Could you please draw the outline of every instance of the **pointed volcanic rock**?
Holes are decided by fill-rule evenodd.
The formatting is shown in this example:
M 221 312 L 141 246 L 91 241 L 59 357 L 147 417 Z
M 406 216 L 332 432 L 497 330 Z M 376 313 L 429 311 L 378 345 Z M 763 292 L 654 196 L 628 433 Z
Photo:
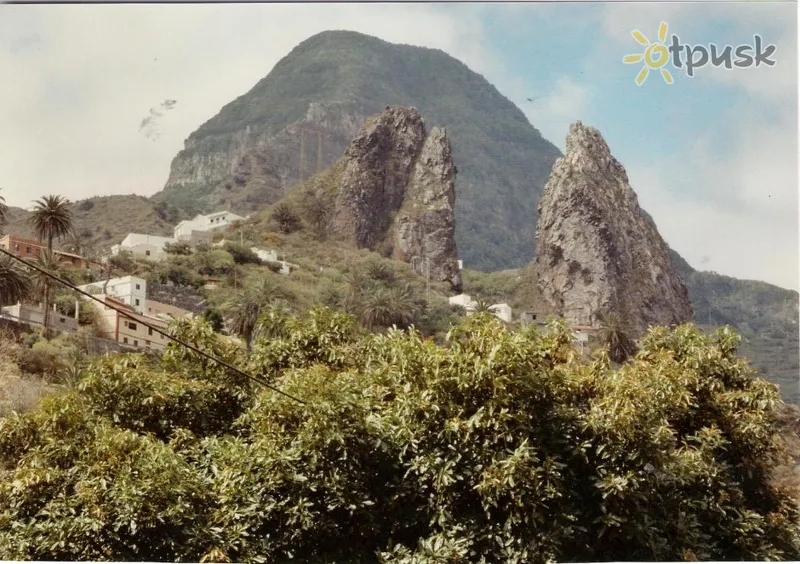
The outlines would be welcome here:
M 613 156 L 599 131 L 578 121 L 569 128 L 566 155 L 556 161 L 539 206 L 535 260 L 541 291 L 554 310 L 572 323 L 595 323 L 597 316 L 611 312 L 620 314 L 634 331 L 641 334 L 651 325 L 670 325 L 692 320 L 693 313 L 687 290 L 681 277 L 672 264 L 669 248 L 639 206 L 637 196 L 630 186 L 625 169 Z
M 417 109 L 391 105 L 376 117 L 368 121 L 349 146 L 338 167 L 342 172 L 337 186 L 332 223 L 332 233 L 339 239 L 347 241 L 361 248 L 368 248 L 411 264 L 415 271 L 436 281 L 449 282 L 453 288 L 460 291 L 461 283 L 455 238 L 455 182 L 456 170 L 448 137 L 442 128 L 433 128 L 429 134 Z

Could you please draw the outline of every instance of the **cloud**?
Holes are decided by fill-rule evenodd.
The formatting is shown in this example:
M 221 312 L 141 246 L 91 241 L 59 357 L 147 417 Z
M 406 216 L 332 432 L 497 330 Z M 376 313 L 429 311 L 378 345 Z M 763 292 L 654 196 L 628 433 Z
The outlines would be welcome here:
M 161 118 L 163 117 L 165 111 L 169 111 L 173 109 L 178 101 L 169 99 L 163 102 L 158 106 L 150 109 L 148 116 L 142 119 L 139 130 L 144 133 L 145 137 L 151 140 L 156 140 L 161 136 L 162 131 L 159 127 Z
M 532 96 L 532 102 L 520 104 L 529 120 L 538 128 L 544 137 L 552 142 L 564 153 L 566 137 L 570 124 L 581 118 L 592 98 L 592 89 L 587 85 L 578 83 L 571 77 L 562 76 L 556 80 L 552 87 L 545 94 Z
M 718 24 L 731 43 L 752 39 L 754 33 L 759 33 L 765 41 L 776 45 L 777 66 L 730 70 L 706 67 L 697 73 L 695 80 L 730 88 L 730 94 L 744 95 L 746 103 L 735 103 L 721 89 L 719 101 L 727 106 L 715 129 L 688 141 L 677 155 L 666 157 L 656 155 L 650 163 L 629 163 L 629 176 L 642 204 L 654 217 L 664 238 L 695 267 L 708 268 L 712 256 L 714 270 L 736 277 L 769 281 L 780 286 L 798 290 L 798 235 L 798 196 L 797 33 L 795 4 L 702 4 L 604 5 L 603 30 L 621 45 L 635 45 L 630 34 L 633 29 L 640 29 L 652 40 L 661 21 L 668 21 L 670 32 L 677 32 L 683 41 L 700 44 L 716 41 L 718 45 L 726 44 L 716 37 L 712 39 L 710 23 Z M 731 146 L 724 152 L 715 140 L 721 137 Z M 691 80 L 683 75 L 675 80 Z
M 648 164 L 634 164 L 627 167 L 632 186 L 639 196 L 640 204 L 654 216 L 660 232 L 667 242 L 696 268 L 707 268 L 712 256 L 714 270 L 739 278 L 765 280 L 786 288 L 800 290 L 798 251 L 797 141 L 795 132 L 774 125 L 746 120 L 734 129 L 731 153 L 723 157 L 713 154 L 705 137 L 686 147 L 691 159 L 681 155 L 666 159 L 657 159 Z
M 246 92 L 299 43 L 313 34 L 330 29 L 350 29 L 392 41 L 443 49 L 481 73 L 494 69 L 494 56 L 488 54 L 476 10 L 417 4 L 395 5 L 298 4 L 174 5 L 4 6 L 0 24 L 0 68 L 15 80 L 0 81 L 0 185 L 8 187 L 4 194 L 9 204 L 23 207 L 43 192 L 59 193 L 73 199 L 112 193 L 149 195 L 161 189 L 168 176 L 170 163 L 188 135 L 232 100 Z M 180 111 L 157 106 L 148 112 L 153 100 L 180 99 Z

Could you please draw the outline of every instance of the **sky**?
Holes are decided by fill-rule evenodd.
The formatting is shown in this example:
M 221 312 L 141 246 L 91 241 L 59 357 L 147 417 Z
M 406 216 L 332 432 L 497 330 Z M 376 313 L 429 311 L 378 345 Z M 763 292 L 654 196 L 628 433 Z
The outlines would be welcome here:
M 697 269 L 799 289 L 797 4 L 793 2 L 677 3 L 555 3 L 399 4 L 13 5 L 0 5 L 0 136 L 0 193 L 10 205 L 25 207 L 44 194 L 57 193 L 74 200 L 105 194 L 153 194 L 164 187 L 172 160 L 189 134 L 233 99 L 245 93 L 300 41 L 327 29 L 350 29 L 391 41 L 442 49 L 484 76 L 521 109 L 540 132 L 563 151 L 569 124 L 577 120 L 598 128 L 625 169 L 642 207 L 653 216 L 664 239 Z M 666 44 L 674 33 L 691 48 L 753 45 L 757 34 L 764 47 L 775 45 L 774 64 L 728 69 L 709 65 L 696 69 L 693 77 L 667 63 L 673 81 L 668 85 L 656 69 L 638 86 L 634 80 L 644 63 L 623 64 L 623 56 L 645 52 L 631 34 L 638 29 L 650 43 L 658 40 L 660 22 L 667 23 Z

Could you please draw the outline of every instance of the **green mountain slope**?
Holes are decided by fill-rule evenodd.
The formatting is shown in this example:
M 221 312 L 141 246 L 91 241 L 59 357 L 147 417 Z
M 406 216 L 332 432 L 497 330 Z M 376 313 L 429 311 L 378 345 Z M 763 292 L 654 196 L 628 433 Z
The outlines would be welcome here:
M 188 138 L 185 150 L 175 158 L 169 183 L 154 199 L 184 207 L 200 200 L 205 211 L 231 202 L 234 210 L 248 212 L 280 198 L 279 190 L 261 183 L 253 186 L 270 197 L 251 194 L 249 200 L 238 195 L 228 200 L 208 197 L 223 184 L 236 192 L 236 180 L 214 172 L 215 163 L 231 154 L 229 162 L 218 165 L 230 169 L 240 154 L 234 147 L 249 149 L 244 137 L 280 135 L 282 129 L 305 119 L 311 103 L 339 102 L 351 117 L 368 116 L 394 104 L 417 107 L 429 126 L 445 126 L 450 137 L 457 169 L 457 240 L 460 257 L 471 267 L 488 270 L 524 266 L 533 256 L 537 201 L 551 168 L 560 152 L 529 123 L 521 111 L 481 76 L 443 51 L 390 43 L 354 32 L 330 31 L 316 35 L 298 45 L 247 93 L 229 104 Z M 325 155 L 324 166 L 330 165 L 345 149 L 348 138 L 335 154 Z M 297 160 L 287 158 L 269 166 L 297 168 Z M 283 153 L 287 147 L 272 144 L 271 153 Z M 296 172 L 276 170 L 272 176 L 291 175 Z

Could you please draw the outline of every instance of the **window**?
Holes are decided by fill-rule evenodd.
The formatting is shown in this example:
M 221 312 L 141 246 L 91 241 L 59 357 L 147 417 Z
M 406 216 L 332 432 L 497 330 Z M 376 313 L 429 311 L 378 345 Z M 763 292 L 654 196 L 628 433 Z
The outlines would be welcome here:
M 152 336 L 153 335 L 153 331 L 152 328 L 148 328 L 148 336 Z
M 138 291 L 140 288 L 140 284 L 136 284 L 135 286 Z
M 128 327 L 132 330 L 136 330 L 137 328 L 137 324 L 135 323 L 128 323 Z
M 60 317 L 59 319 L 60 323 L 65 323 L 65 319 L 64 317 Z
M 31 254 L 31 248 L 30 246 L 26 246 L 26 254 Z
M 15 251 L 19 252 L 20 248 L 19 244 L 17 242 L 14 246 Z
M 128 343 L 128 338 L 126 337 L 123 338 L 123 343 L 126 344 Z
M 134 340 L 134 343 L 133 341 L 134 346 L 138 346 L 138 340 Z
M 136 298 L 136 305 L 139 305 L 139 298 Z
M 148 340 L 145 341 L 145 345 L 148 349 L 149 348 L 151 344 L 152 343 Z
M 151 253 L 150 250 L 146 250 L 145 253 L 146 256 L 150 256 Z M 138 289 L 138 286 L 137 287 Z

